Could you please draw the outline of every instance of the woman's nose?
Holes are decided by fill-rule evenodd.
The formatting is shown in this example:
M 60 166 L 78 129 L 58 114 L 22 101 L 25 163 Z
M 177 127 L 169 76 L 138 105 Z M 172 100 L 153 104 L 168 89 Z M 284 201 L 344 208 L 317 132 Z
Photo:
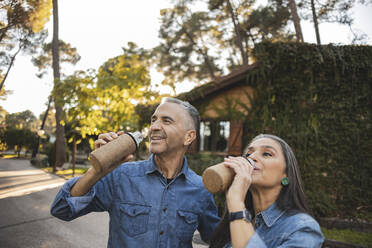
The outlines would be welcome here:
M 257 162 L 256 155 L 256 153 L 254 152 L 252 153 L 248 156 L 248 157 L 254 161 L 255 162 Z

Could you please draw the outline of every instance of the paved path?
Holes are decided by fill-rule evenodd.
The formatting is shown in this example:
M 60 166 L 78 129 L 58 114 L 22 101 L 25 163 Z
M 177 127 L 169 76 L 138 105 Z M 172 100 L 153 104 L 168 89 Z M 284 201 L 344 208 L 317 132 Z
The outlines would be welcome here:
M 92 213 L 69 222 L 65 222 L 51 216 L 49 212 L 51 204 L 60 187 L 66 180 L 45 172 L 30 165 L 29 160 L 0 159 L 0 247 L 13 248 L 99 248 L 107 247 L 108 231 L 108 213 Z M 195 234 L 193 248 L 204 248 L 208 246 L 200 244 L 200 239 Z

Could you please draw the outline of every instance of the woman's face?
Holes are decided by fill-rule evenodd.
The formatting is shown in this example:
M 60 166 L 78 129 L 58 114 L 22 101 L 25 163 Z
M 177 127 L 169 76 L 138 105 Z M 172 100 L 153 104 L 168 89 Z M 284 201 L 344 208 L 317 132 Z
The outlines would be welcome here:
M 255 168 L 252 174 L 252 186 L 258 188 L 267 189 L 276 187 L 281 188 L 281 180 L 286 177 L 285 168 L 285 159 L 280 144 L 273 140 L 269 138 L 259 138 L 251 143 L 245 152 L 247 156 L 254 160 L 255 164 Z

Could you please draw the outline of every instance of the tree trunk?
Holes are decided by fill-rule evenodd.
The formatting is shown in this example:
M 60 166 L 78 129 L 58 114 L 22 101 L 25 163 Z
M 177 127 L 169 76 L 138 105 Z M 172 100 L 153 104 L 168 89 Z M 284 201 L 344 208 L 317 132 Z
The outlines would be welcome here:
M 316 12 L 314 0 L 311 0 L 311 4 L 313 19 L 316 36 L 318 46 L 319 45 L 321 44 L 320 38 L 319 29 L 318 21 Z
M 248 63 L 248 56 L 244 50 L 243 41 L 241 37 L 240 32 L 239 23 L 237 23 L 236 17 L 233 10 L 231 3 L 229 0 L 226 0 L 227 6 L 231 16 L 232 21 L 234 26 L 234 30 L 236 35 L 236 39 L 237 45 L 241 53 L 243 65 L 247 65 Z
M 8 75 L 11 68 L 12 67 L 15 60 L 15 58 L 22 49 L 24 47 L 21 45 L 17 51 L 12 57 L 6 73 L 0 85 L 0 91 L 2 90 L 3 86 Z
M 0 43 L 4 37 L 5 37 L 6 33 L 10 27 L 9 25 L 1 29 L 0 30 Z
M 65 162 L 66 156 L 65 137 L 64 127 L 61 121 L 62 121 L 63 111 L 61 106 L 59 105 L 58 96 L 54 96 L 54 100 L 56 112 L 55 116 L 56 120 L 56 162 L 53 166 L 53 171 L 56 171 L 56 167 L 62 167 Z M 59 57 L 59 43 L 58 30 L 59 26 L 58 19 L 58 0 L 53 0 L 53 36 L 52 47 L 53 65 L 54 85 L 54 89 L 60 82 L 60 78 Z
M 291 11 L 292 19 L 293 20 L 296 34 L 297 42 L 301 43 L 304 42 L 303 37 L 302 31 L 300 23 L 300 20 L 297 11 L 297 6 L 295 0 L 289 0 L 289 7 Z
M 77 145 L 76 138 L 74 135 L 73 142 L 73 146 L 72 161 L 72 177 L 76 176 L 75 175 L 75 169 L 76 159 Z
M 51 102 L 52 100 L 52 96 L 50 96 L 48 100 L 48 103 L 46 111 L 43 117 L 42 123 L 40 127 L 40 130 L 43 130 L 45 125 L 45 124 L 48 114 L 50 107 Z M 32 154 L 32 158 L 35 158 L 39 151 L 40 141 L 40 136 L 38 136 L 38 139 L 37 144 L 34 148 Z

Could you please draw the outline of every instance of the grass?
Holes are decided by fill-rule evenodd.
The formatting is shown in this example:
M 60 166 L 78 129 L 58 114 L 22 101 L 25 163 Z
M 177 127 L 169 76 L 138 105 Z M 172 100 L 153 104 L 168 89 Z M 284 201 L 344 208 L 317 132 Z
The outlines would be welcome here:
M 75 168 L 75 175 L 73 176 L 73 170 L 71 169 L 67 169 L 58 171 L 57 170 L 55 174 L 59 176 L 64 177 L 66 179 L 70 179 L 70 178 L 82 175 L 83 174 L 88 170 L 88 168 L 84 168 L 79 167 Z M 53 172 L 53 168 L 51 167 L 46 167 L 48 168 L 43 168 L 41 169 L 47 172 L 51 173 Z
M 372 237 L 371 233 L 359 232 L 346 229 L 338 230 L 340 229 L 330 229 L 322 228 L 322 231 L 325 237 L 325 238 L 339 241 L 362 245 L 363 246 L 367 247 L 371 247 L 372 241 Z
M 14 158 L 18 158 L 18 155 L 16 154 L 4 154 L 3 153 L 2 158 L 7 159 Z

